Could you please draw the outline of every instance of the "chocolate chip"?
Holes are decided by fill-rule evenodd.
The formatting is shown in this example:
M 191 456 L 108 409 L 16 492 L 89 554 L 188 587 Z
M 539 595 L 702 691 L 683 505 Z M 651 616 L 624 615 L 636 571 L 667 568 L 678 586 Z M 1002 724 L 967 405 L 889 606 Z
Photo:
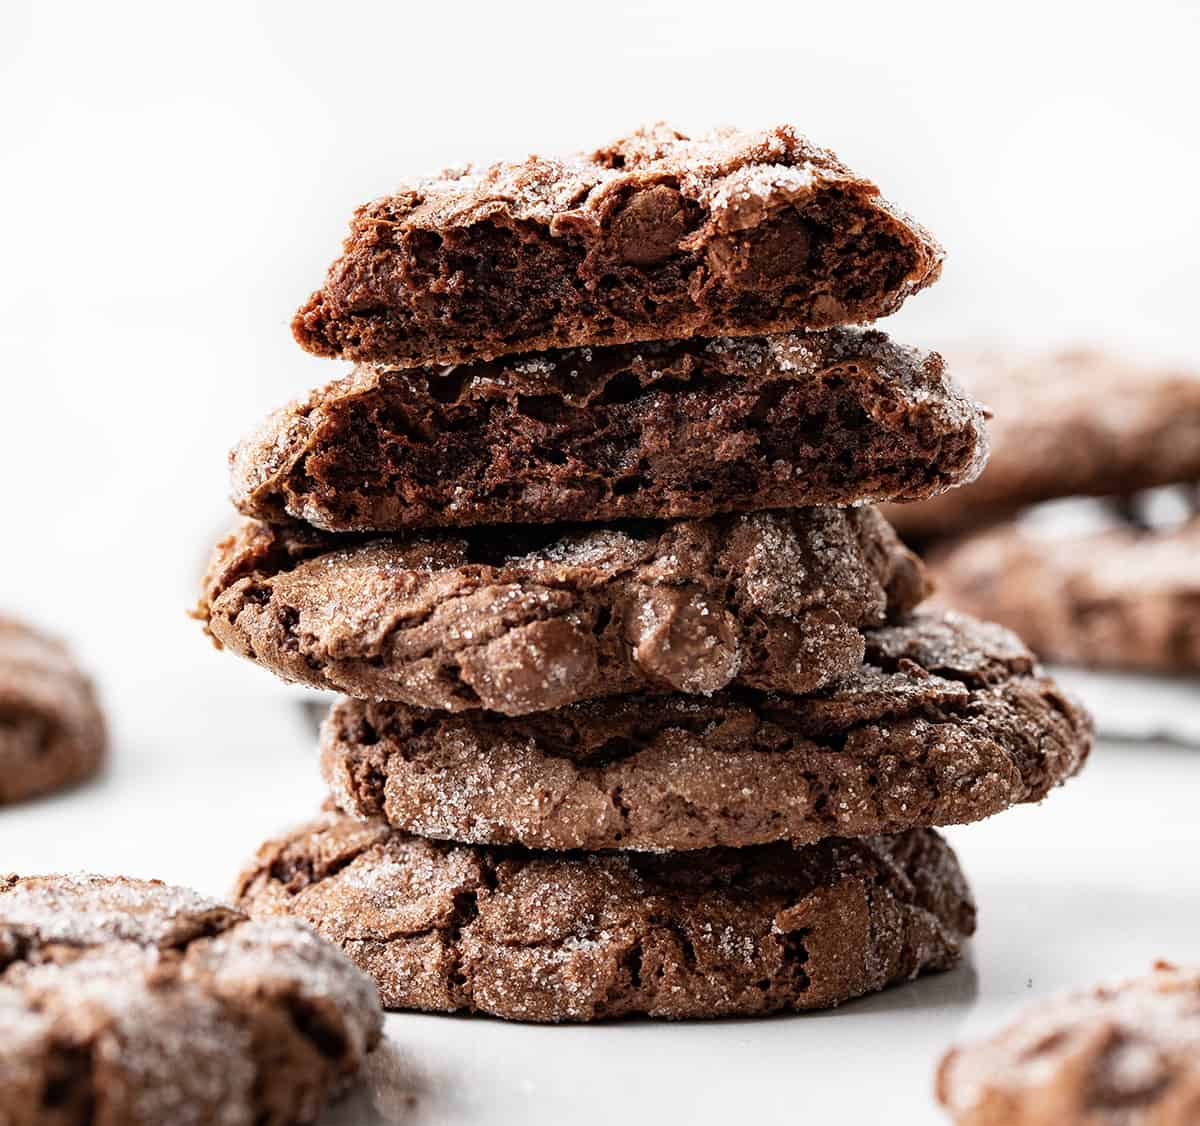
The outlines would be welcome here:
M 683 199 L 679 192 L 665 185 L 657 185 L 648 189 L 634 193 L 612 220 L 609 239 L 621 261 L 634 265 L 645 266 L 663 261 L 674 253 L 687 230 L 687 220 Z

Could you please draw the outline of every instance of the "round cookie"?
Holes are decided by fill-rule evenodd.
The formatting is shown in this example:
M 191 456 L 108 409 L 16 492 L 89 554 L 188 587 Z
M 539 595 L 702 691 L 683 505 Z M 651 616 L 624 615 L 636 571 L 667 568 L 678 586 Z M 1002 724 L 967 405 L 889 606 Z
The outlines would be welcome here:
M 938 354 L 899 346 L 877 331 L 839 330 L 760 337 L 677 340 L 607 348 L 574 349 L 452 369 L 363 367 L 272 414 L 231 456 L 235 502 L 243 514 L 272 522 L 295 519 L 326 530 L 359 532 L 497 524 L 709 516 L 721 512 L 920 499 L 976 477 L 986 455 L 982 408 L 954 387 Z
M 1123 527 L 1075 537 L 1042 537 L 1020 526 L 1006 526 L 961 538 L 930 557 L 942 600 L 962 610 L 991 617 L 1018 632 L 1043 659 L 1080 666 L 1168 673 L 1200 673 L 1200 516 L 1176 528 L 1159 530 Z
M 80 670 L 64 645 L 11 618 L 0 614 L 0 804 L 23 799 L 77 783 L 98 770 L 107 752 L 106 725 L 91 682 Z
M 1025 356 L 991 352 L 946 353 L 956 380 L 990 407 L 994 416 L 989 428 L 991 452 L 986 468 L 974 483 L 913 504 L 889 505 L 884 512 L 902 536 L 920 542 L 991 523 L 1036 502 L 1072 496 L 1126 495 L 1141 490 L 1200 479 L 1200 371 L 1137 365 L 1096 350 L 1083 349 L 1047 355 Z
M 528 717 L 510 718 L 480 711 L 447 716 L 398 704 L 343 700 L 334 707 L 322 730 L 322 769 L 339 808 L 358 817 L 383 816 L 393 826 L 425 837 L 550 849 L 626 849 L 678 850 L 787 841 L 800 846 L 828 836 L 859 836 L 975 821 L 1020 802 L 1035 802 L 1082 766 L 1092 742 L 1088 718 L 1038 670 L 1030 653 L 1007 631 L 962 617 L 919 615 L 902 625 L 866 634 L 866 663 L 836 686 L 805 698 L 731 690 L 703 698 L 643 694 L 586 702 Z
M 1152 974 L 1114 987 L 1102 987 L 1046 1000 L 1026 1010 L 1013 1024 L 992 1038 L 949 1052 L 940 1064 L 937 1080 L 937 1097 L 958 1126 L 1059 1126 L 1068 1122 L 1086 1126 L 1192 1126 L 1200 1120 L 1200 971 L 1159 963 Z
M 534 713 L 584 699 L 647 689 L 709 694 L 731 684 L 801 693 L 816 690 L 861 664 L 864 630 L 912 608 L 927 593 L 923 569 L 873 508 L 763 511 L 694 521 L 650 522 L 574 529 L 522 527 L 365 540 L 249 522 L 218 547 L 197 613 L 217 642 L 289 679 L 367 699 L 387 699 L 450 712 L 484 708 L 511 715 Z
M 342 953 L 297 919 L 249 920 L 240 911 L 156 881 L 82 875 L 0 878 L 0 1118 L 9 1123 L 120 1123 L 126 1126 L 184 1125 L 221 1122 L 225 1126 L 273 1126 L 310 1121 L 358 1069 L 381 1035 L 382 1017 L 375 987 Z
M 930 829 L 859 840 L 832 839 L 798 850 L 782 845 L 676 854 L 614 853 L 547 853 L 431 841 L 331 812 L 262 848 L 238 884 L 239 901 L 255 915 L 289 914 L 308 920 L 378 980 L 385 1007 L 444 1011 L 467 1010 L 527 1021 L 585 1021 L 636 1014 L 667 1018 L 732 1016 L 826 1007 L 955 963 L 976 919 L 971 896 L 950 848 Z

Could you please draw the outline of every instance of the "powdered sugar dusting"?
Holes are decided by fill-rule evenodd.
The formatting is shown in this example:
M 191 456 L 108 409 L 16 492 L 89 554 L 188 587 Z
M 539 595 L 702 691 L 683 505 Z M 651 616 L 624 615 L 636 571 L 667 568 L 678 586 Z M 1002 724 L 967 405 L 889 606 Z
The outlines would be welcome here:
M 286 1085 L 278 1090 L 259 1071 L 256 1023 L 265 1019 L 275 1038 L 281 1034 L 267 1008 L 290 1021 L 290 1001 L 340 1012 L 339 1047 L 320 1046 L 330 1058 L 315 1066 L 307 1053 L 300 1059 L 284 1035 L 271 1053 L 271 1067 L 281 1072 L 302 1065 L 320 1070 L 305 1077 L 304 1099 L 312 1099 L 354 1070 L 380 1034 L 381 1018 L 373 984 L 340 952 L 297 921 L 253 923 L 235 909 L 178 888 L 154 882 L 80 875 L 0 879 L 0 1070 L 8 1109 L 21 1121 L 40 1121 L 26 1103 L 39 1107 L 45 1072 L 58 1073 L 64 1044 L 73 1045 L 85 1067 L 63 1073 L 63 1106 L 96 1098 L 111 1119 L 135 1126 L 164 1124 L 234 1126 L 313 1113 L 317 1105 L 290 1106 Z

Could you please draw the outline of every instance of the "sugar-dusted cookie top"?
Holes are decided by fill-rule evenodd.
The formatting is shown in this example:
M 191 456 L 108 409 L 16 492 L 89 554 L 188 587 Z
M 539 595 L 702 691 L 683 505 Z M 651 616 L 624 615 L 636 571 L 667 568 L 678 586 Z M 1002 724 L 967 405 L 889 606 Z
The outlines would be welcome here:
M 907 296 L 937 280 L 943 251 L 928 233 L 881 197 L 877 187 L 787 126 L 756 132 L 718 130 L 695 139 L 660 124 L 592 152 L 558 159 L 539 156 L 418 180 L 357 209 L 341 256 L 292 323 L 298 341 L 312 353 L 403 365 L 483 359 L 525 351 L 659 339 L 819 328 L 869 321 L 894 311 Z
M 670 1019 L 729 1016 L 823 1008 L 955 964 L 976 923 L 974 901 L 952 850 L 931 829 L 862 839 L 831 839 L 799 849 L 777 845 L 671 854 L 536 852 L 431 841 L 331 812 L 264 845 L 239 880 L 239 902 L 258 917 L 292 916 L 308 920 L 377 979 L 386 1007 L 487 1013 L 523 1021 L 587 1021 L 638 1014 Z
M 573 526 L 484 528 L 368 539 L 248 522 L 217 548 L 197 613 L 217 642 L 289 679 L 367 699 L 394 699 L 420 707 L 457 711 L 481 708 L 517 715 L 643 688 L 706 694 L 732 684 L 804 693 L 836 680 L 861 664 L 864 630 L 913 608 L 927 593 L 923 569 L 874 508 L 773 510 L 704 520 Z
M 865 662 L 837 685 L 804 697 L 731 689 L 706 697 L 640 694 L 590 701 L 515 719 L 478 711 L 447 715 L 396 704 L 344 700 L 335 706 L 322 731 L 322 765 L 334 799 L 342 809 L 359 817 L 382 816 L 395 827 L 427 837 L 551 849 L 681 850 L 787 841 L 800 846 L 831 836 L 857 836 L 980 820 L 1018 803 L 1038 801 L 1082 766 L 1092 745 L 1089 719 L 1035 664 L 1031 654 L 1006 630 L 957 615 L 918 614 L 895 625 L 867 633 Z
M 375 987 L 339 950 L 298 920 L 250 921 L 240 910 L 158 882 L 89 875 L 0 876 L 0 1121 L 22 1123 L 118 1122 L 130 1126 L 214 1123 L 242 1126 L 313 1121 L 331 1094 L 341 1088 L 381 1037 L 382 1019 Z

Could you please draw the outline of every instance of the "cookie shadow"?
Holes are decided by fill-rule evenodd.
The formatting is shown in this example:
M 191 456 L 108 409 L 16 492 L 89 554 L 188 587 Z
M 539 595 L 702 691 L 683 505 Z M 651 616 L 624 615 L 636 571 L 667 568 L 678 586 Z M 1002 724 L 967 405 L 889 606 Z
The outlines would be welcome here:
M 394 1041 L 386 1036 L 376 1050 L 368 1057 L 360 1077 L 347 1093 L 319 1119 L 318 1126 L 424 1126 L 445 1121 L 445 1110 L 439 1093 L 444 1091 L 446 1085 Z

